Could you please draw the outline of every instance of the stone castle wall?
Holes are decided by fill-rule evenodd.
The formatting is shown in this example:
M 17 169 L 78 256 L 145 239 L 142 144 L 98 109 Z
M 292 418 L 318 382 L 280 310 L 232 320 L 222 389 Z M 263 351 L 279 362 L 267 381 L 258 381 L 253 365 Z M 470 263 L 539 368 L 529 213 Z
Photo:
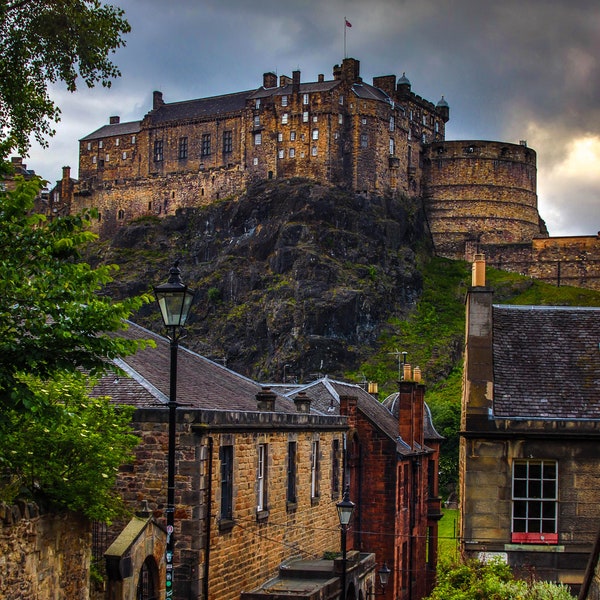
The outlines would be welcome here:
M 89 521 L 73 513 L 57 514 L 49 513 L 41 514 L 36 504 L 20 503 L 14 506 L 0 505 L 0 600 L 12 600 L 53 599 L 87 600 L 89 596 L 89 586 L 91 543 L 91 529 Z

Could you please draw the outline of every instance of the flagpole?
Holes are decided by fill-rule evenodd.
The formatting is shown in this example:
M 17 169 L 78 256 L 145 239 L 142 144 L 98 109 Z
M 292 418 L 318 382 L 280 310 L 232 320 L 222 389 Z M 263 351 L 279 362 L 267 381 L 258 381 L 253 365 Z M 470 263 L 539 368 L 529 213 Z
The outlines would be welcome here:
M 347 20 L 345 16 L 344 18 L 344 25 L 343 23 L 344 31 L 344 59 L 347 58 L 346 45 L 346 36 L 347 24 L 346 26 Z

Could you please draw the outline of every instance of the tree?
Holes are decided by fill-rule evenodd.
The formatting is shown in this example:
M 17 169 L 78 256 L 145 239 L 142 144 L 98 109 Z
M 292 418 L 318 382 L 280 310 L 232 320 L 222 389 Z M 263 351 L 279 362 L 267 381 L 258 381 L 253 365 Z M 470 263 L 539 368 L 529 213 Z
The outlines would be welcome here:
M 128 317 L 151 298 L 145 295 L 116 302 L 100 293 L 104 285 L 110 281 L 114 266 L 91 267 L 80 259 L 82 251 L 96 236 L 86 229 L 91 215 L 70 216 L 49 220 L 42 215 L 32 213 L 34 199 L 41 188 L 41 181 L 36 178 L 30 181 L 19 180 L 14 191 L 0 193 L 0 376 L 0 499 L 9 500 L 18 492 L 40 494 L 64 506 L 80 510 L 95 518 L 110 518 L 115 514 L 110 491 L 118 466 L 129 456 L 133 441 L 129 428 L 129 413 L 102 399 L 87 399 L 92 379 L 114 367 L 112 359 L 133 353 L 146 344 L 118 336 Z
M 431 595 L 424 600 L 572 600 L 573 596 L 569 593 L 569 589 L 564 585 L 535 580 L 527 581 L 515 579 L 509 566 L 500 560 L 494 560 L 483 562 L 473 560 L 468 562 L 452 563 L 445 563 L 439 566 L 437 584 Z
M 53 135 L 52 123 L 60 119 L 60 110 L 51 99 L 48 90 L 49 84 L 63 81 L 70 92 L 77 90 L 79 80 L 93 88 L 98 82 L 107 88 L 113 79 L 121 74 L 108 56 L 125 43 L 122 36 L 131 30 L 121 9 L 103 3 L 98 0 L 0 0 L 0 121 L 4 125 L 0 130 L 0 158 L 4 158 L 15 149 L 25 155 L 30 144 L 29 138 L 32 133 L 40 144 L 46 145 L 46 137 Z

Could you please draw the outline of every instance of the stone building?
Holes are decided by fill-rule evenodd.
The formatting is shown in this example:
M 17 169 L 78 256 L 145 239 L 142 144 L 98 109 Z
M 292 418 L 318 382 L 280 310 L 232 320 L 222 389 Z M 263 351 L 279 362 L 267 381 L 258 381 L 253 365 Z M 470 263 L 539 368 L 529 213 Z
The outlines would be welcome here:
M 576 592 L 581 583 L 598 531 L 600 492 L 597 482 L 600 454 L 597 447 L 600 440 L 600 362 L 598 358 L 600 334 L 600 308 L 499 306 L 492 304 L 493 291 L 485 285 L 485 262 L 480 255 L 475 263 L 473 284 L 468 293 L 459 472 L 461 512 L 460 538 L 462 551 L 468 556 L 499 556 L 524 578 L 530 575 L 567 584 Z

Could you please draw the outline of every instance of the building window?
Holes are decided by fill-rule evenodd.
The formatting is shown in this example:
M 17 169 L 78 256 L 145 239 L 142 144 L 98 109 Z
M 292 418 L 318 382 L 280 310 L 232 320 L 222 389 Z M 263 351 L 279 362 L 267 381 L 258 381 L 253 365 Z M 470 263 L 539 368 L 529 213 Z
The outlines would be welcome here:
M 312 119 L 314 123 L 317 123 L 318 121 L 318 116 L 316 115 L 314 115 Z
M 427 119 L 425 113 L 422 117 L 422 123 L 423 125 L 427 125 Z
M 339 97 L 339 104 L 342 105 L 344 104 L 344 97 L 345 96 L 341 95 Z
M 308 93 L 304 93 L 303 96 L 303 104 L 305 105 L 309 104 L 309 95 Z
M 101 149 L 103 148 L 103 140 L 99 140 L 98 144 L 98 148 Z
M 308 111 L 304 111 L 303 113 L 303 117 L 302 119 L 305 123 L 309 121 L 309 115 Z
M 296 139 L 296 131 L 291 131 L 290 134 L 290 141 L 295 141 Z
M 110 160 L 110 156 L 111 155 L 107 154 L 105 156 L 105 162 L 109 162 Z
M 287 95 L 283 95 L 281 98 L 281 105 L 285 107 L 286 106 L 288 106 L 288 97 Z
M 363 125 L 366 125 L 367 123 L 367 119 L 363 117 L 361 122 L 362 122 Z
M 435 121 L 434 126 L 435 133 L 439 133 L 439 122 L 437 121 Z
M 259 98 L 257 99 L 255 99 L 255 109 L 260 109 L 261 103 L 261 99 Z
M 134 134 L 131 138 L 131 144 L 135 144 L 136 142 L 136 137 Z
M 278 142 L 282 142 L 283 140 L 283 133 L 280 132 L 277 134 L 277 138 Z
M 97 157 L 94 155 L 92 158 L 92 164 L 96 164 L 97 162 Z
M 267 446 L 266 444 L 258 444 L 258 457 L 257 480 L 257 511 L 263 511 L 267 510 Z
M 289 151 L 289 156 L 290 158 L 294 158 L 295 156 L 295 150 L 294 148 L 290 148 Z
M 211 154 L 211 134 L 203 134 L 201 138 L 201 156 L 207 156 Z
M 117 146 L 117 148 L 120 144 L 120 138 L 116 138 L 115 141 L 115 146 Z
M 297 446 L 297 442 L 291 440 L 288 444 L 287 471 L 287 486 L 286 501 L 293 504 L 297 502 L 296 483 L 296 468 Z
M 223 134 L 223 153 L 231 153 L 232 151 L 232 131 L 224 131 Z
M 311 148 L 311 155 L 313 156 L 317 156 L 318 153 L 316 145 Z
M 343 116 L 340 112 L 338 115 L 338 124 L 343 124 Z
M 124 161 L 127 157 L 127 152 L 123 152 L 122 154 L 122 158 Z
M 558 543 L 557 522 L 558 489 L 557 484 L 557 461 L 537 460 L 525 460 L 513 462 L 512 493 L 513 506 L 512 523 L 512 541 L 519 543 Z
M 340 490 L 340 466 L 341 462 L 340 457 L 340 440 L 335 438 L 332 442 L 332 476 L 331 489 L 332 497 L 335 498 L 339 496 Z
M 395 131 L 395 117 L 393 116 L 391 116 L 389 122 L 389 131 L 391 132 Z
M 120 220 L 124 219 L 125 214 L 123 209 L 119 209 L 117 214 L 117 218 Z
M 279 159 L 283 159 L 284 157 L 284 151 L 283 149 L 279 149 L 278 152 L 278 157 Z
M 221 446 L 219 450 L 221 465 L 221 492 L 220 519 L 231 520 L 233 517 L 233 510 L 232 512 L 233 503 L 233 446 L 228 445 L 226 446 Z
M 360 143 L 361 147 L 364 148 L 368 147 L 368 135 L 366 134 L 361 134 Z
M 262 143 L 262 137 L 261 133 L 258 133 L 254 134 L 254 145 L 257 146 L 261 145 Z
M 389 140 L 389 151 L 390 155 L 394 155 L 395 151 L 395 147 L 394 140 L 395 139 L 391 138 Z
M 260 115 L 256 115 L 255 117 L 254 115 L 254 127 L 256 128 L 260 127 Z
M 259 162 L 257 157 L 256 157 L 254 158 L 253 159 L 253 165 L 256 166 L 260 163 Z
M 314 440 L 312 443 L 311 452 L 311 498 L 314 499 L 318 498 L 320 494 L 319 486 L 320 482 L 320 458 L 319 453 L 320 449 L 318 440 Z
M 179 160 L 187 159 L 188 157 L 188 138 L 186 137 L 182 137 L 179 139 L 178 156 Z
M 281 122 L 282 124 L 286 124 L 288 123 L 288 119 L 289 117 L 288 113 L 283 113 L 281 118 Z
M 154 143 L 154 160 L 155 162 L 159 162 L 163 160 L 163 141 L 161 140 L 156 140 Z
M 314 140 L 318 140 L 319 138 L 319 130 L 317 129 L 313 129 L 312 132 L 312 139 Z
M 87 145 L 87 150 L 90 151 L 91 149 L 91 142 L 88 142 Z

